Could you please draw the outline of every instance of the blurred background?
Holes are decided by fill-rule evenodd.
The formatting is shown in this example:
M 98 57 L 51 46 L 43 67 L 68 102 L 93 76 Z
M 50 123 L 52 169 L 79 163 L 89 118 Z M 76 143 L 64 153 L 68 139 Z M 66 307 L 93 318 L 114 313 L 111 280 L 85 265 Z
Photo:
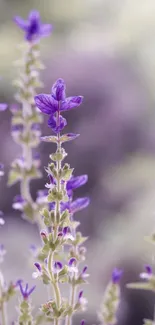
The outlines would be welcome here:
M 125 282 L 137 281 L 144 264 L 148 263 L 153 264 L 154 249 L 144 241 L 144 236 L 149 234 L 154 230 L 155 220 L 155 1 L 129 0 L 22 0 L 0 0 L 0 102 L 14 103 L 14 88 L 11 81 L 16 77 L 16 70 L 12 63 L 21 56 L 17 47 L 23 39 L 23 34 L 13 22 L 12 18 L 16 15 L 26 18 L 30 10 L 35 9 L 40 10 L 42 21 L 53 24 L 53 32 L 50 38 L 42 40 L 41 45 L 42 59 L 46 66 L 46 70 L 42 74 L 42 79 L 45 85 L 45 92 L 50 92 L 51 85 L 57 78 L 62 77 L 66 82 L 68 95 L 84 95 L 85 100 L 82 107 L 67 114 L 68 124 L 66 131 L 80 133 L 81 137 L 65 146 L 69 155 L 68 160 L 75 169 L 75 175 L 88 173 L 89 179 L 88 184 L 78 191 L 79 195 L 90 196 L 91 202 L 89 208 L 76 215 L 81 222 L 80 228 L 84 235 L 89 236 L 87 244 L 87 264 L 89 265 L 90 283 L 84 290 L 89 301 L 87 313 L 76 316 L 75 324 L 79 324 L 81 318 L 85 318 L 88 324 L 98 324 L 97 312 L 106 285 L 110 278 L 112 270 L 116 266 L 124 269 L 124 274 L 122 282 L 122 299 L 118 324 L 133 324 L 137 325 L 142 324 L 142 318 L 152 318 L 155 299 L 154 295 L 146 292 L 126 289 Z M 11 161 L 20 154 L 20 149 L 13 141 L 10 134 L 10 112 L 6 111 L 0 114 L 0 159 L 5 165 L 5 175 L 2 179 L 0 187 L 0 207 L 5 213 L 6 223 L 1 232 L 1 241 L 6 246 L 7 254 L 2 269 L 7 280 L 14 280 L 19 277 L 32 283 L 32 269 L 27 261 L 29 254 L 30 243 L 39 244 L 40 240 L 37 228 L 21 219 L 20 213 L 12 211 L 12 201 L 14 196 L 19 193 L 18 185 L 11 188 L 6 187 L 7 175 Z M 32 183 L 32 192 L 35 197 L 36 189 L 42 189 L 47 180 L 44 169 L 48 162 L 48 156 L 54 148 L 44 142 L 40 147 L 42 161 L 43 179 Z M 45 288 L 38 281 L 36 292 L 33 296 L 33 304 L 38 306 L 46 300 Z M 12 306 L 9 312 L 10 321 L 15 319 L 15 313 Z M 44 135 L 48 135 L 50 131 L 45 123 L 42 129 Z

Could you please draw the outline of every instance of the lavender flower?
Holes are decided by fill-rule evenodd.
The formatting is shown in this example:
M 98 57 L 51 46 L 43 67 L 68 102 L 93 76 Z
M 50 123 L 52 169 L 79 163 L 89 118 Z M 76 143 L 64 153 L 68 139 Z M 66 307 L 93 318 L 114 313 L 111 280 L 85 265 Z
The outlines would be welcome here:
M 14 20 L 19 27 L 25 32 L 25 39 L 29 42 L 31 42 L 38 41 L 40 38 L 49 36 L 50 32 L 51 34 L 52 26 L 49 24 L 42 24 L 39 12 L 35 10 L 34 10 L 30 12 L 27 20 L 25 20 L 18 16 L 15 17 Z
M 22 211 L 23 211 L 24 207 L 26 203 L 26 201 L 21 195 L 17 195 L 17 197 L 16 195 L 13 201 L 13 205 L 12 205 L 14 209 L 16 209 Z
M 35 279 L 41 276 L 42 274 L 42 268 L 40 264 L 36 262 L 34 265 L 35 265 L 36 269 L 36 271 L 32 273 L 32 277 Z
M 80 308 L 83 310 L 81 311 L 85 311 L 87 303 L 88 303 L 87 299 L 84 297 L 83 296 L 83 291 L 82 289 L 79 293 L 78 297 L 78 301 L 80 305 Z
M 1 212 L 0 210 L 0 226 L 3 226 L 5 224 L 5 220 L 2 218 L 3 214 L 2 210 Z
M 4 174 L 4 166 L 1 162 L 0 164 L 0 176 L 3 176 Z
M 0 103 L 0 111 L 3 111 L 7 109 L 8 105 L 9 104 L 4 103 Z
M 119 283 L 120 280 L 122 276 L 123 272 L 123 271 L 116 268 L 115 268 L 112 273 L 112 280 L 113 284 L 115 284 Z
M 70 197 L 72 196 L 73 190 L 78 188 L 85 184 L 88 180 L 88 175 L 80 175 L 82 176 L 71 177 L 71 178 L 67 183 L 66 187 L 69 198 Z
M 25 288 L 23 287 L 21 279 L 20 281 L 19 279 L 18 283 L 20 290 L 21 293 L 24 300 L 27 300 L 36 287 L 37 286 L 33 286 L 30 290 L 28 287 L 28 283 L 27 282 Z
M 140 278 L 148 280 L 152 277 L 153 273 L 152 268 L 150 265 L 145 265 L 145 268 L 146 272 L 144 272 L 140 273 Z
M 85 325 L 85 320 L 81 320 L 80 325 Z
M 78 96 L 70 97 L 66 98 L 65 93 L 65 89 L 66 87 L 63 79 L 58 79 L 55 83 L 52 88 L 51 94 L 42 94 L 35 96 L 35 102 L 37 107 L 45 114 L 49 115 L 48 125 L 56 134 L 63 130 L 67 123 L 66 119 L 61 116 L 60 113 L 64 111 L 72 109 L 78 107 L 82 102 L 83 98 L 82 96 Z

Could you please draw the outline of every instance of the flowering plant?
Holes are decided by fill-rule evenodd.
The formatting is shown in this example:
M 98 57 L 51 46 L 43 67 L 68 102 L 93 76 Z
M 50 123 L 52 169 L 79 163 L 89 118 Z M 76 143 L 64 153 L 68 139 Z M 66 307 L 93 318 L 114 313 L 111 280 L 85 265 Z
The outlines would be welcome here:
M 37 314 L 34 314 L 31 304 L 31 294 L 37 289 L 35 283 L 30 289 L 28 283 L 24 284 L 23 280 L 17 279 L 8 285 L 5 282 L 2 272 L 0 272 L 0 303 L 1 325 L 7 325 L 7 304 L 13 295 L 20 293 L 20 299 L 18 309 L 18 319 L 17 324 L 29 325 L 49 322 L 58 325 L 63 322 L 67 325 L 71 325 L 73 317 L 76 312 L 84 311 L 87 305 L 87 300 L 83 291 L 83 285 L 87 283 L 89 276 L 85 262 L 86 256 L 86 249 L 84 244 L 87 239 L 78 229 L 80 223 L 74 220 L 75 214 L 89 205 L 90 201 L 88 197 L 74 199 L 74 191 L 88 181 L 88 175 L 75 176 L 74 170 L 68 163 L 64 163 L 67 154 L 62 144 L 76 139 L 80 134 L 64 133 L 64 129 L 67 123 L 63 113 L 78 107 L 83 103 L 83 96 L 66 97 L 66 86 L 64 80 L 60 78 L 53 84 L 50 94 L 37 94 L 36 89 L 42 85 L 39 76 L 39 72 L 43 67 L 40 57 L 39 44 L 41 38 L 49 35 L 51 31 L 51 24 L 42 24 L 38 11 L 31 11 L 26 21 L 19 17 L 14 18 L 16 23 L 25 33 L 25 44 L 22 48 L 23 54 L 22 60 L 17 63 L 19 73 L 17 78 L 14 82 L 17 88 L 15 99 L 19 102 L 10 107 L 12 114 L 12 134 L 14 141 L 21 146 L 21 156 L 15 159 L 12 164 L 8 179 L 8 185 L 20 182 L 20 193 L 14 198 L 13 208 L 21 211 L 24 218 L 38 225 L 41 239 L 41 247 L 36 249 L 33 276 L 34 282 L 37 277 L 49 288 L 47 300 L 43 302 Z M 116 317 L 120 300 L 120 279 L 122 275 L 122 270 L 114 269 L 99 312 L 100 324 L 113 325 L 118 321 Z M 39 155 L 32 151 L 39 146 L 40 141 L 56 144 L 56 151 L 50 154 L 50 161 L 46 169 L 49 182 L 45 184 L 45 189 L 37 192 L 37 200 L 33 200 L 31 194 L 31 180 L 42 176 L 40 170 L 40 160 Z M 48 115 L 48 126 L 53 133 L 49 136 L 41 136 L 40 126 L 43 120 L 42 113 Z M 69 296 L 64 296 L 61 288 L 66 283 L 69 289 Z M 6 252 L 2 243 L 0 249 L 0 261 L 2 262 Z M 7 105 L 3 103 L 0 107 L 1 111 L 5 109 Z M 0 164 L 0 173 L 3 174 L 3 168 Z M 5 222 L 0 217 L 0 226 Z M 80 323 L 84 325 L 84 319 Z M 30 247 L 35 250 L 34 246 Z

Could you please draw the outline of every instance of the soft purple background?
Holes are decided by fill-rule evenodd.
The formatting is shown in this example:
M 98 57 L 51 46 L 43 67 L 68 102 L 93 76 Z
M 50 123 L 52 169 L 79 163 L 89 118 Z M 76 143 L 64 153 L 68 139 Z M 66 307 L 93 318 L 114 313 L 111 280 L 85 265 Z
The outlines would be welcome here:
M 78 191 L 78 195 L 88 195 L 92 198 L 90 207 L 77 215 L 81 222 L 81 231 L 90 238 L 87 243 L 88 253 L 88 261 L 91 284 L 85 289 L 89 302 L 88 313 L 77 316 L 77 325 L 84 316 L 88 324 L 98 323 L 96 312 L 113 267 L 117 266 L 124 269 L 124 275 L 122 283 L 122 303 L 119 315 L 119 324 L 141 324 L 144 317 L 151 318 L 153 314 L 153 297 L 150 293 L 130 291 L 125 288 L 125 282 L 138 281 L 138 275 L 145 263 L 153 263 L 153 248 L 143 241 L 143 236 L 151 233 L 154 227 L 155 191 L 155 97 L 154 93 L 155 73 L 155 4 L 153 0 L 145 2 L 130 0 L 56 0 L 34 1 L 0 0 L 0 41 L 1 45 L 0 54 L 0 101 L 12 103 L 14 92 L 12 81 L 16 76 L 16 69 L 12 62 L 20 57 L 17 46 L 22 40 L 22 32 L 18 30 L 12 21 L 12 17 L 17 14 L 26 18 L 29 11 L 34 8 L 40 10 L 43 21 L 53 24 L 54 28 L 52 36 L 42 41 L 41 51 L 46 70 L 41 74 L 45 85 L 45 92 L 50 92 L 51 85 L 57 78 L 62 77 L 66 82 L 68 95 L 84 95 L 84 104 L 78 109 L 67 113 L 68 124 L 66 131 L 80 133 L 81 137 L 72 143 L 68 143 L 65 147 L 69 155 L 67 159 L 75 169 L 75 175 L 89 173 L 89 183 Z M 39 243 L 39 237 L 36 227 L 28 224 L 20 219 L 20 214 L 12 212 L 11 203 L 14 196 L 19 190 L 18 185 L 8 189 L 5 184 L 10 164 L 13 159 L 20 154 L 20 148 L 14 144 L 10 135 L 10 111 L 1 113 L 0 134 L 1 161 L 5 164 L 6 175 L 1 182 L 1 190 L 0 205 L 6 216 L 6 224 L 1 233 L 1 240 L 7 246 L 8 254 L 2 267 L 7 279 L 15 279 L 19 276 L 32 282 L 31 275 L 32 271 L 27 262 L 29 243 Z M 47 166 L 49 153 L 55 149 L 52 145 L 42 144 L 40 148 L 43 166 Z M 37 289 L 34 295 L 34 303 L 40 304 L 46 300 L 45 290 L 37 283 Z M 44 171 L 44 178 L 32 184 L 32 192 L 34 197 L 37 189 L 43 188 L 46 181 L 46 175 Z M 45 123 L 42 130 L 45 136 L 50 132 Z M 11 310 L 10 315 L 15 314 Z

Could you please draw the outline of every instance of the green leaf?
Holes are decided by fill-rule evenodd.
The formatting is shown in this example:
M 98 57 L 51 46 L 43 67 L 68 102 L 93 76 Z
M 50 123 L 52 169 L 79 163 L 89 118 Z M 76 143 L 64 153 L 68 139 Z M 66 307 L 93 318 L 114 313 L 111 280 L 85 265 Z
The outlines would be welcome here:
M 155 290 L 151 285 L 151 283 L 147 282 L 142 283 L 144 282 L 140 282 L 138 283 L 130 283 L 126 285 L 128 287 L 126 288 L 137 289 L 148 290 L 155 291 Z
M 153 234 L 149 236 L 145 236 L 144 239 L 148 242 L 154 244 L 155 244 L 155 233 L 153 233 Z
M 57 143 L 58 141 L 57 137 L 55 136 L 46 136 L 39 138 L 42 140 L 40 141 L 48 142 Z
M 154 321 L 153 320 L 145 319 L 144 320 L 144 325 L 154 325 Z
M 79 137 L 80 134 L 67 133 L 69 134 L 65 134 L 60 137 L 60 139 L 61 143 L 70 141 L 76 139 L 78 137 Z
M 11 186 L 16 183 L 21 179 L 21 174 L 20 173 L 15 171 L 16 170 L 12 170 L 9 172 L 8 179 L 8 184 L 7 182 L 8 186 Z

